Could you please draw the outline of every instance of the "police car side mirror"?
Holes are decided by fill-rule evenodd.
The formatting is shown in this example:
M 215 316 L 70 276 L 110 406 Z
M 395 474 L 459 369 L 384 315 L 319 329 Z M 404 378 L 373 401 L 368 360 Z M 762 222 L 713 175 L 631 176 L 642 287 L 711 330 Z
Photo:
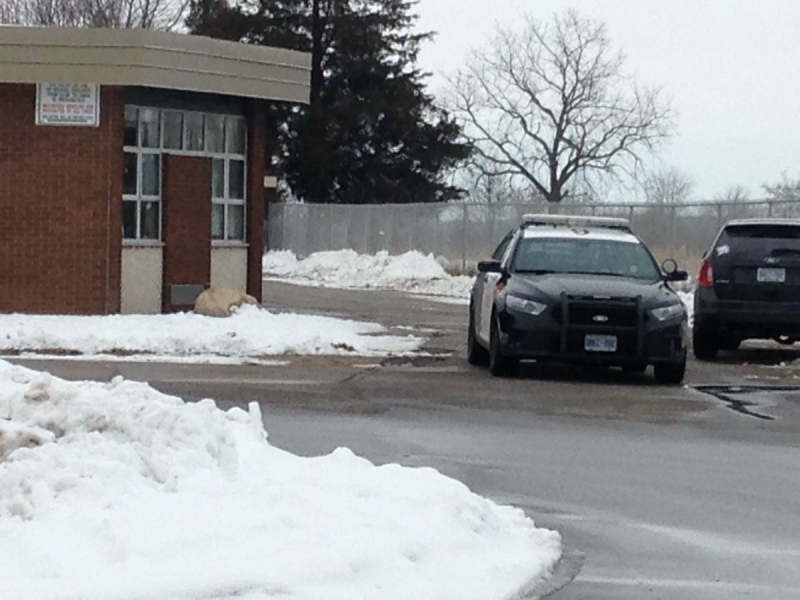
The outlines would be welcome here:
M 674 282 L 680 282 L 688 280 L 688 272 L 681 270 L 675 270 L 667 276 L 668 280 Z
M 688 281 L 688 275 L 687 271 L 679 270 L 677 262 L 673 259 L 667 259 L 662 262 L 661 267 L 667 281 L 677 282 L 682 281 Z
M 480 261 L 478 264 L 478 271 L 482 273 L 503 273 L 503 270 L 499 261 L 493 260 L 488 260 L 486 261 Z

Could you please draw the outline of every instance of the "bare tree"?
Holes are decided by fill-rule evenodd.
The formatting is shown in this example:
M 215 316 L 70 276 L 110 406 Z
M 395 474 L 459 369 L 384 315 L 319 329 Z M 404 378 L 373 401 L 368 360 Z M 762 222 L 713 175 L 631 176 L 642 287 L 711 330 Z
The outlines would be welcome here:
M 672 125 L 670 108 L 660 100 L 660 90 L 641 86 L 623 72 L 624 59 L 621 53 L 613 51 L 603 24 L 580 17 L 575 11 L 568 11 L 549 24 L 542 24 L 528 17 L 521 32 L 499 28 L 489 49 L 472 53 L 466 64 L 451 80 L 450 109 L 464 127 L 478 154 L 496 167 L 496 172 L 526 179 L 550 202 L 560 202 L 572 191 L 568 188 L 580 177 L 586 182 L 630 175 L 639 167 L 641 154 L 669 135 Z
M 500 168 L 480 156 L 474 156 L 456 172 L 454 183 L 467 191 L 468 202 L 487 203 L 530 204 L 537 204 L 545 202 L 543 198 L 530 182 L 515 178 L 508 174 L 499 172 Z
M 684 204 L 689 200 L 695 184 L 691 178 L 674 167 L 662 171 L 650 174 L 643 183 L 644 192 L 648 202 L 661 205 L 671 205 Z
M 0 23 L 31 26 L 131 28 L 139 28 L 169 30 L 175 29 L 181 25 L 191 0 L 0 0 Z
M 729 204 L 738 203 L 743 203 L 750 200 L 750 193 L 745 187 L 739 184 L 736 184 L 728 187 L 721 193 L 715 197 L 716 202 Z
M 762 187 L 767 194 L 768 199 L 781 202 L 795 202 L 800 201 L 800 179 L 794 180 L 790 179 L 786 173 L 782 173 L 782 180 L 774 184 L 766 184 Z

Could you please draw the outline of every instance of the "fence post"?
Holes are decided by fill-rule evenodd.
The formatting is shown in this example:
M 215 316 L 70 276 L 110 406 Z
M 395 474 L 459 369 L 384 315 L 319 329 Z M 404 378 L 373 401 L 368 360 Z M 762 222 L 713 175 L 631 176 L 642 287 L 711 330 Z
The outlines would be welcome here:
M 676 256 L 678 248 L 677 247 L 677 206 L 671 206 L 670 240 L 672 248 L 671 249 L 671 256 Z
M 330 251 L 334 250 L 334 222 L 333 211 L 336 204 L 327 204 L 328 212 L 328 230 L 329 234 L 328 239 L 328 250 Z
M 441 241 L 440 237 L 440 212 L 436 210 L 436 215 L 434 231 L 434 238 L 432 246 L 433 253 L 434 257 L 438 257 L 440 254 L 439 250 Z
M 490 220 L 489 237 L 490 235 L 489 243 L 489 247 L 493 249 L 495 242 L 495 223 L 496 217 L 495 213 L 496 203 L 490 203 L 488 206 L 489 210 Z
M 462 260 L 461 271 L 462 275 L 466 273 L 466 255 L 467 233 L 467 206 L 466 202 L 462 202 L 462 224 L 461 253 Z
M 408 250 L 411 251 L 415 249 L 415 239 L 416 227 L 418 222 L 417 207 L 417 203 L 412 203 L 411 208 L 412 216 L 411 223 L 409 239 L 409 245 Z

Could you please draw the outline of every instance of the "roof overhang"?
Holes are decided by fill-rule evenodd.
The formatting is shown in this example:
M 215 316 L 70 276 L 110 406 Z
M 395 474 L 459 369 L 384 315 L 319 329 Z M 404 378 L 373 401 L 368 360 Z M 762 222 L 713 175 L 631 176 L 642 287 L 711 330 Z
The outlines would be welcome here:
M 302 52 L 219 40 L 203 37 L 138 29 L 93 29 L 2 26 L 0 30 L 0 83 L 86 83 L 128 86 L 144 86 L 302 103 L 308 103 L 310 90 L 310 55 Z

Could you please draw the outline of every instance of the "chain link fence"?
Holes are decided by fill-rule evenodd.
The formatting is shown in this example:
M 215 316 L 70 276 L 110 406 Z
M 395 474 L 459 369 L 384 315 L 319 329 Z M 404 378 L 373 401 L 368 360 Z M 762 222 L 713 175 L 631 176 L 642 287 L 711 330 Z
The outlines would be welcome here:
M 382 250 L 394 255 L 414 250 L 444 258 L 452 265 L 452 272 L 470 273 L 478 260 L 485 259 L 508 231 L 527 213 L 560 213 L 587 216 L 623 217 L 629 219 L 634 230 L 649 246 L 659 259 L 675 258 L 683 268 L 696 273 L 702 255 L 723 223 L 730 219 L 771 217 L 800 218 L 800 201 L 748 201 L 732 203 L 697 203 L 680 205 L 628 204 L 567 204 L 563 205 L 456 203 L 348 205 L 281 203 L 270 205 L 268 217 L 268 245 L 271 250 L 290 250 L 302 258 L 318 251 L 351 249 L 361 254 L 374 254 Z

